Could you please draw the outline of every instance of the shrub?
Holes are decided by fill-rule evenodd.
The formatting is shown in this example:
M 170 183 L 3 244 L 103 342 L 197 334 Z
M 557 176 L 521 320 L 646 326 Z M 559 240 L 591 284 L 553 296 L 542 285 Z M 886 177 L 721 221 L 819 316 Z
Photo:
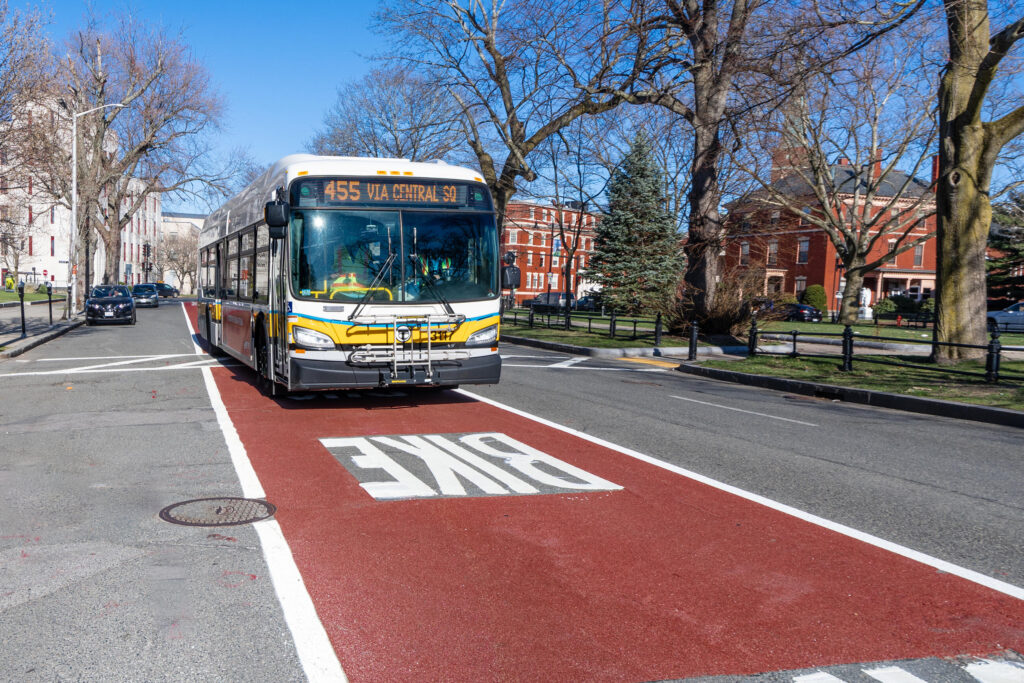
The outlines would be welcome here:
M 804 291 L 802 297 L 802 303 L 813 307 L 825 314 L 827 311 L 827 297 L 823 285 L 814 284 L 807 287 Z
M 901 313 L 912 313 L 918 311 L 918 302 L 912 297 L 901 295 L 893 295 L 886 300 L 893 302 L 896 312 Z
M 880 314 L 891 314 L 897 312 L 897 305 L 891 296 L 890 298 L 884 299 L 880 301 L 873 306 L 873 311 L 876 318 Z
M 923 313 L 934 314 L 935 310 L 935 298 L 929 298 L 921 302 L 919 310 Z

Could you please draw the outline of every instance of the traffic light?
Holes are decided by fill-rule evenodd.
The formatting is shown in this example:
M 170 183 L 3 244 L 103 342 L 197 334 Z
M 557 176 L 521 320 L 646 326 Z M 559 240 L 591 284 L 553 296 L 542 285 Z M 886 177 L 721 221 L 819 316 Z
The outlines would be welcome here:
M 151 248 L 150 244 L 147 243 L 143 245 L 143 254 L 144 258 L 148 260 L 150 256 Z

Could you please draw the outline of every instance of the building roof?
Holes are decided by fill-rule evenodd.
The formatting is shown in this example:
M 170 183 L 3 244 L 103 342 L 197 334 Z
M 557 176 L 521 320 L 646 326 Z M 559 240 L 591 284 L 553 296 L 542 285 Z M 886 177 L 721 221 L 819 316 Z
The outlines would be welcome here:
M 894 169 L 876 183 L 875 195 L 881 197 L 892 197 L 897 195 L 909 198 L 919 198 L 931 192 L 929 183 Z M 836 164 L 831 167 L 834 179 L 834 187 L 842 194 L 866 193 L 868 188 L 868 173 L 872 171 L 871 167 L 864 169 L 858 175 L 855 167 L 851 165 Z M 791 174 L 771 184 L 781 194 L 792 196 L 804 196 L 814 194 L 811 186 L 798 174 Z
M 207 214 L 178 212 L 163 211 L 161 215 L 164 217 L 179 218 L 204 219 L 207 217 Z

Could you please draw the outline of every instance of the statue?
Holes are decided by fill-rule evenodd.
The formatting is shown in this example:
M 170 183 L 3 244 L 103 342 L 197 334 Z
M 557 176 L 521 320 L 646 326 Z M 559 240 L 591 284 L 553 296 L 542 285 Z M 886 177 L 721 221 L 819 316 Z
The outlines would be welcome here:
M 871 303 L 871 290 L 866 287 L 862 287 L 860 291 L 860 307 L 870 307 Z

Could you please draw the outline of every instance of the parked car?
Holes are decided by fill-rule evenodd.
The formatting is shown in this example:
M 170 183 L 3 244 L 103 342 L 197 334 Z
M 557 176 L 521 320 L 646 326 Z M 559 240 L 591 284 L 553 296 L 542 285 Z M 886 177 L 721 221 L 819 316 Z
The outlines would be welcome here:
M 989 330 L 1002 332 L 1007 331 L 1024 331 L 1024 302 L 1019 302 L 1008 307 L 1000 311 L 995 311 L 987 313 L 987 325 Z
M 162 282 L 156 282 L 152 283 L 144 283 L 155 286 L 160 296 L 165 298 L 170 297 L 177 297 L 180 293 L 179 289 L 172 286 L 172 285 Z
M 576 300 L 575 309 L 581 311 L 597 311 L 601 309 L 601 304 L 599 298 L 593 295 L 586 295 Z
M 524 302 L 525 306 L 539 313 L 548 312 L 560 312 L 565 310 L 566 306 L 566 296 L 564 292 L 546 292 Z M 574 305 L 575 299 L 574 295 L 570 293 L 568 301 L 570 309 Z
M 132 289 L 132 296 L 137 307 L 159 307 L 159 294 L 155 285 L 151 284 L 137 284 Z
M 135 305 L 131 292 L 126 285 L 100 285 L 94 287 L 90 295 L 85 301 L 86 324 L 90 325 L 98 323 L 117 322 L 132 324 L 136 324 L 136 312 Z
M 808 305 L 796 303 L 785 304 L 785 321 L 822 322 L 822 313 L 816 308 Z

